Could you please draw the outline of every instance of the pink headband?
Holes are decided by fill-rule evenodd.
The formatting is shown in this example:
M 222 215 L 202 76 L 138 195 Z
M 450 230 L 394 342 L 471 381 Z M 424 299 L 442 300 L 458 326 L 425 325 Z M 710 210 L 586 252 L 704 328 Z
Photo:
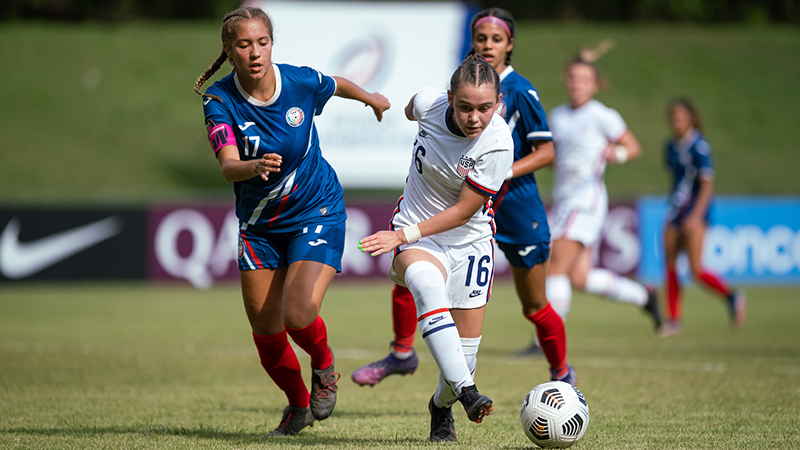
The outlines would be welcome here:
M 479 26 L 485 23 L 489 23 L 497 25 L 501 27 L 506 33 L 509 38 L 511 37 L 511 33 L 509 28 L 507 24 L 503 20 L 493 16 L 487 16 L 478 20 L 473 27 L 473 31 Z

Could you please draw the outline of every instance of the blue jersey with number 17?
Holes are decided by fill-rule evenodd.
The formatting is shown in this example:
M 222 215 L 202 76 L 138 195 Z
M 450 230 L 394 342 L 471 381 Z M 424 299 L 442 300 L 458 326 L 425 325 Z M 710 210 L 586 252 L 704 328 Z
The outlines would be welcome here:
M 308 67 L 299 67 L 283 64 L 272 64 L 276 77 L 276 92 L 268 101 L 262 102 L 250 96 L 241 86 L 235 72 L 215 83 L 207 90 L 207 94 L 216 95 L 224 101 L 204 97 L 204 111 L 206 124 L 209 129 L 225 124 L 232 128 L 241 161 L 259 159 L 266 153 L 278 153 L 282 158 L 280 172 L 270 173 L 266 182 L 259 176 L 247 180 L 234 182 L 237 215 L 241 229 L 254 229 L 264 231 L 286 232 L 299 230 L 308 224 L 340 223 L 346 219 L 342 188 L 333 169 L 321 154 L 314 118 L 321 113 L 325 104 L 335 94 L 336 84 L 334 79 Z
M 495 220 L 497 225 L 496 240 L 503 243 L 514 244 L 530 244 L 550 241 L 550 234 L 545 209 L 540 196 L 534 172 L 506 181 L 494 199 Z M 510 65 L 501 74 L 502 111 L 498 110 L 509 125 L 514 142 L 514 162 L 532 153 L 532 141 L 551 141 L 552 135 L 546 117 L 546 113 L 539 100 L 538 93 L 529 81 L 514 71 Z

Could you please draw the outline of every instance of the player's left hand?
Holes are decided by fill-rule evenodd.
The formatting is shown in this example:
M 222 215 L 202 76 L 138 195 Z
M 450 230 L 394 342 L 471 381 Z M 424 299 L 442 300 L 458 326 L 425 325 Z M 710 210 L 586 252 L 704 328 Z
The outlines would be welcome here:
M 371 93 L 371 99 L 370 103 L 364 106 L 371 106 L 376 117 L 379 122 L 382 121 L 383 114 L 386 110 L 390 109 L 391 105 L 387 98 L 378 92 Z
M 401 245 L 405 244 L 405 235 L 402 230 L 393 231 L 383 230 L 359 240 L 358 249 L 364 252 L 370 252 L 370 256 L 377 256 L 381 254 L 390 252 Z

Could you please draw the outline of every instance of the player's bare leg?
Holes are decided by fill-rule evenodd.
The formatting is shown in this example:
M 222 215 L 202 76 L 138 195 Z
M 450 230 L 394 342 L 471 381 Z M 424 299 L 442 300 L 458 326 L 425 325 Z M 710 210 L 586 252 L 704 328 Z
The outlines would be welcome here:
M 303 428 L 313 424 L 314 419 L 309 406 L 309 393 L 302 378 L 300 365 L 287 337 L 283 322 L 282 301 L 286 268 L 276 269 L 263 269 L 240 272 L 241 284 L 245 310 L 253 332 L 253 336 L 260 358 L 262 366 L 280 389 L 284 391 L 289 403 L 277 428 L 267 435 L 271 436 L 280 436 L 296 434 Z
M 296 261 L 289 266 L 284 282 L 283 309 L 284 323 L 288 333 L 299 347 L 308 353 L 311 358 L 312 377 L 310 399 L 311 410 L 316 420 L 324 420 L 332 413 L 336 402 L 337 384 L 340 375 L 334 370 L 334 357 L 328 342 L 326 325 L 319 314 L 326 291 L 336 272 L 332 266 L 315 261 Z
M 658 331 L 661 325 L 661 318 L 657 296 L 655 288 L 648 288 L 638 282 L 622 276 L 608 269 L 594 267 L 592 263 L 592 248 L 584 247 L 578 254 L 571 270 L 570 277 L 573 288 L 579 289 L 591 294 L 599 295 L 617 302 L 632 304 L 641 308 L 643 312 L 649 316 L 653 322 L 655 330 Z
M 686 251 L 689 258 L 690 266 L 693 277 L 697 282 L 704 285 L 713 292 L 717 294 L 727 302 L 731 318 L 731 324 L 735 331 L 742 327 L 746 321 L 745 298 L 743 292 L 734 290 L 720 277 L 706 270 L 702 266 L 701 259 L 702 255 L 703 243 L 707 225 L 703 224 L 703 226 L 695 228 L 685 232 Z

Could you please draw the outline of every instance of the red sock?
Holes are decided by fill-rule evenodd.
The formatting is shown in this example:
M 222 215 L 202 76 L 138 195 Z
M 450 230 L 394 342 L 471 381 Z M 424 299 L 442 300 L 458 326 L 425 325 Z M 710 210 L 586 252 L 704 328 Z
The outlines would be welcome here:
M 711 273 L 704 269 L 702 269 L 699 275 L 699 279 L 708 287 L 713 290 L 719 293 L 726 298 L 730 295 L 730 289 L 728 285 L 719 277 Z
M 400 352 L 407 352 L 413 349 L 415 335 L 417 327 L 416 307 L 413 296 L 407 288 L 395 284 L 392 294 L 392 315 L 394 335 L 394 350 Z
M 312 368 L 319 369 L 327 369 L 333 362 L 333 358 L 328 346 L 326 325 L 319 315 L 310 325 L 300 329 L 294 329 L 286 327 L 287 333 L 291 336 L 295 343 L 310 355 Z
M 566 351 L 566 334 L 562 319 L 552 308 L 548 302 L 546 307 L 526 317 L 536 326 L 536 331 L 540 345 L 550 365 L 553 370 L 563 371 L 566 367 L 567 360 Z
M 276 384 L 286 395 L 290 405 L 304 408 L 309 406 L 309 393 L 302 378 L 300 366 L 294 351 L 288 341 L 286 331 L 273 335 L 261 335 L 253 334 L 253 338 L 259 354 L 262 366 Z
M 677 273 L 674 269 L 667 269 L 667 276 L 668 280 L 667 289 L 668 304 L 669 320 L 680 320 L 682 315 L 681 306 L 680 286 Z

